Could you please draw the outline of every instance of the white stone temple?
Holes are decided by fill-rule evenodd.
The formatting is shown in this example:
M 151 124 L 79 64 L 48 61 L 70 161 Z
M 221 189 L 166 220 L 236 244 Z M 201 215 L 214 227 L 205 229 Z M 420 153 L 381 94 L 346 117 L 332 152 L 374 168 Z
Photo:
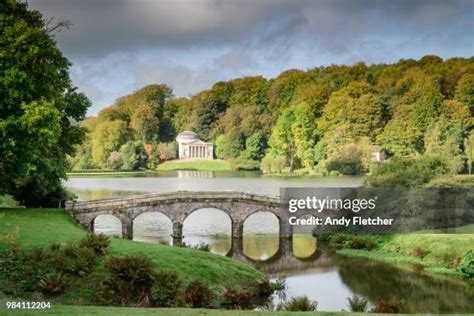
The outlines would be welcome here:
M 213 159 L 213 144 L 211 143 L 205 142 L 199 139 L 197 134 L 193 132 L 189 131 L 182 131 L 176 138 L 178 145 L 178 154 L 179 159 Z

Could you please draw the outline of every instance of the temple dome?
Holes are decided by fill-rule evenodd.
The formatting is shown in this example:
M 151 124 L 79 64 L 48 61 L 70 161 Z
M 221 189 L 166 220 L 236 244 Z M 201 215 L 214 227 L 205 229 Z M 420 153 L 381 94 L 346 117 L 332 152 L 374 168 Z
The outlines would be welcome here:
M 177 142 L 187 142 L 199 139 L 197 134 L 195 132 L 189 131 L 182 131 L 176 138 Z

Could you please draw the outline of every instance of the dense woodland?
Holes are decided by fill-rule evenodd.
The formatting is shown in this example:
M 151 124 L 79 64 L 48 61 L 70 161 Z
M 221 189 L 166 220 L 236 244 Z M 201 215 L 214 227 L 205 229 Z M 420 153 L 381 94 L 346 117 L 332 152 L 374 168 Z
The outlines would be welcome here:
M 358 63 L 351 66 L 334 65 L 306 70 L 287 70 L 270 81 L 260 76 L 240 78 L 214 84 L 211 88 L 187 98 L 174 98 L 171 87 L 164 85 L 149 85 L 117 100 L 113 105 L 102 110 L 97 117 L 88 117 L 81 125 L 88 130 L 88 140 L 78 148 L 77 154 L 70 159 L 72 170 L 101 168 L 112 169 L 154 169 L 162 161 L 176 157 L 174 139 L 179 131 L 193 130 L 204 140 L 214 142 L 216 158 L 228 160 L 237 169 L 260 169 L 269 173 L 293 172 L 324 174 L 329 172 L 347 174 L 361 174 L 369 171 L 375 144 L 392 159 L 436 158 L 446 173 L 471 173 L 474 139 L 473 130 L 474 96 L 474 59 L 454 58 L 444 61 L 436 56 L 426 56 L 418 60 L 401 60 L 394 64 L 367 65 Z

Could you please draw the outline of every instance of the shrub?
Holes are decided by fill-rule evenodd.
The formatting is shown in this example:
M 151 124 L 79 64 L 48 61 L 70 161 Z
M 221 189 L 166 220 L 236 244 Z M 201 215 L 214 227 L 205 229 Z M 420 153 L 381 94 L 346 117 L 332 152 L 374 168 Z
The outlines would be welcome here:
M 294 297 L 292 298 L 288 301 L 279 305 L 277 309 L 279 310 L 290 311 L 317 311 L 318 302 L 314 301 L 312 301 L 306 296 L 301 296 L 299 297 Z
M 367 236 L 362 236 L 356 235 L 351 237 L 350 242 L 350 248 L 355 249 L 362 249 L 371 250 L 375 248 L 375 243 L 371 238 Z
M 380 300 L 376 305 L 371 311 L 371 312 L 378 313 L 402 313 L 405 307 L 405 302 L 403 299 L 401 300 L 394 298 L 387 300 Z
M 365 186 L 372 187 L 407 187 L 409 188 L 422 186 L 422 185 L 427 183 L 432 179 L 447 173 L 448 171 L 445 161 L 437 157 L 428 157 L 421 156 L 423 157 L 408 159 L 410 158 L 393 158 L 388 161 L 378 165 L 373 169 L 371 174 L 366 181 Z
M 68 282 L 68 278 L 64 274 L 60 273 L 53 273 L 45 276 L 41 278 L 38 284 L 39 289 L 43 294 L 52 296 L 60 294 L 64 291 L 66 287 Z
M 203 243 L 201 243 L 197 245 L 193 247 L 191 247 L 197 250 L 206 252 L 210 252 L 211 248 L 209 244 Z
M 233 161 L 232 165 L 233 169 L 240 170 L 259 170 L 260 168 L 260 162 L 256 160 L 248 159 L 242 157 L 238 157 Z
M 124 257 L 112 257 L 106 262 L 107 275 L 102 283 L 102 298 L 109 303 L 124 305 L 143 306 L 149 306 L 152 300 L 151 291 L 153 285 L 156 277 L 155 267 L 153 261 L 147 257 L 143 256 L 128 256 Z
M 184 298 L 186 303 L 191 307 L 203 308 L 211 306 L 212 299 L 213 297 L 212 292 L 208 286 L 208 285 L 199 280 L 195 280 L 190 282 L 185 289 Z
M 1 255 L 2 264 L 0 266 L 0 274 L 6 278 L 0 278 L 5 284 L 0 284 L 0 288 L 5 288 L 4 292 L 14 296 L 27 292 L 41 291 L 46 294 L 51 295 L 55 295 L 62 287 L 67 285 L 66 278 L 85 275 L 91 271 L 95 263 L 96 258 L 92 249 L 84 248 L 80 247 L 76 244 L 69 244 L 63 247 L 56 243 L 49 246 L 36 248 L 28 251 L 19 251 L 13 249 Z
M 261 164 L 261 168 L 264 174 L 265 173 L 282 173 L 286 168 L 285 157 L 281 156 L 277 156 L 275 157 L 270 155 L 266 155 L 262 160 Z
M 94 251 L 95 255 L 104 255 L 110 243 L 110 239 L 105 235 L 101 234 L 97 235 L 93 233 L 87 236 L 81 240 L 79 244 L 81 247 L 88 248 L 92 249 Z
M 221 306 L 227 309 L 250 309 L 253 304 L 253 296 L 249 291 L 240 289 L 231 288 L 227 288 L 223 295 L 223 300 L 222 298 Z
M 273 290 L 277 296 L 280 300 L 286 300 L 286 279 L 282 278 L 278 278 L 273 282 L 271 284 Z
M 177 146 L 176 142 L 171 142 L 169 143 L 161 143 L 157 145 L 157 149 L 159 156 L 160 161 L 164 161 L 173 159 L 177 158 Z
M 268 280 L 264 280 L 258 284 L 258 296 L 261 297 L 266 298 L 273 294 L 275 290 L 273 286 Z
M 459 264 L 457 269 L 467 278 L 472 279 L 474 279 L 474 252 L 472 251 L 468 251 L 463 257 Z
M 360 297 L 356 295 L 351 296 L 353 297 L 348 297 L 347 299 L 348 303 L 348 307 L 349 307 L 351 312 L 365 312 L 367 308 L 368 300 L 368 299 L 361 297 Z
M 178 274 L 174 272 L 164 271 L 160 271 L 156 273 L 155 282 L 152 288 L 151 293 L 155 306 L 162 307 L 171 307 L 176 306 L 176 301 L 179 296 L 181 290 L 182 284 Z
M 81 276 L 89 273 L 92 269 L 94 265 L 95 259 L 95 254 L 92 249 L 80 247 L 75 244 L 68 244 L 54 255 L 51 258 L 53 262 L 53 266 L 57 267 L 61 271 L 67 274 L 75 275 L 79 275 Z

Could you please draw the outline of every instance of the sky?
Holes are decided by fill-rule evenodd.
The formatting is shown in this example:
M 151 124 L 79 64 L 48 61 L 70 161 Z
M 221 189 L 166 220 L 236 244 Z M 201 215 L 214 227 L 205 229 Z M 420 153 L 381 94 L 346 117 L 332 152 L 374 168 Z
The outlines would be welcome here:
M 435 54 L 445 59 L 453 57 L 470 57 L 474 55 L 474 0 L 205 0 L 28 0 L 30 8 L 37 9 L 47 18 L 70 21 L 72 26 L 55 35 L 59 46 L 72 63 L 71 76 L 75 85 L 90 98 L 93 104 L 88 113 L 94 115 L 103 108 L 112 104 L 118 97 L 129 94 L 142 86 L 153 83 L 166 83 L 172 87 L 175 96 L 188 96 L 212 86 L 215 82 L 245 76 L 262 75 L 267 78 L 273 78 L 283 71 L 294 68 L 303 70 L 331 64 L 352 64 L 362 61 L 368 64 L 396 62 L 401 59 L 414 58 Z

